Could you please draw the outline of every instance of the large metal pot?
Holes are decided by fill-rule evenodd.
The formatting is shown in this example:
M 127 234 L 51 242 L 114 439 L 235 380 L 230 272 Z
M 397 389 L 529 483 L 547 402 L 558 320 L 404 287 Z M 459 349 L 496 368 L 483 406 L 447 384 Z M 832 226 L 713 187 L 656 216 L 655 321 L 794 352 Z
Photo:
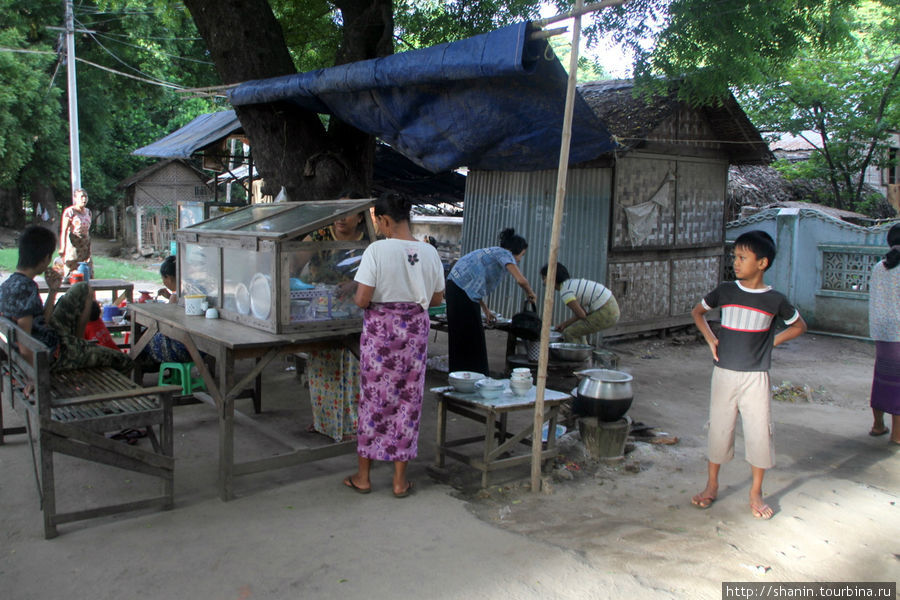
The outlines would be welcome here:
M 573 403 L 573 412 L 579 416 L 596 416 L 602 421 L 616 421 L 623 417 L 630 407 L 633 400 L 632 382 L 633 378 L 630 374 L 620 371 L 605 369 L 590 369 L 575 372 L 576 376 L 580 379 L 578 387 L 574 391 L 575 399 Z

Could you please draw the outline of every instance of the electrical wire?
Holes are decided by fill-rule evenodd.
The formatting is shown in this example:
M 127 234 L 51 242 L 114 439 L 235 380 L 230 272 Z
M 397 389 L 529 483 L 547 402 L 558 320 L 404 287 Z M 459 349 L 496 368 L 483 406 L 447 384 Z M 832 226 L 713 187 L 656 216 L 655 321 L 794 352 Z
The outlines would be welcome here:
M 205 61 L 198 59 L 171 54 L 163 51 L 150 48 L 110 38 L 108 35 L 96 33 L 96 37 L 107 38 L 112 42 L 160 55 L 175 59 L 187 61 L 201 64 L 214 65 L 214 63 L 210 61 Z
M 147 79 L 113 69 L 76 56 L 76 61 L 114 74 L 129 78 L 146 83 L 177 90 L 181 90 L 188 89 L 183 86 L 161 80 L 153 80 Z M 7 52 L 33 54 L 54 55 L 58 54 L 54 51 L 45 51 L 0 47 L 0 52 Z
M 107 53 L 118 62 L 127 68 L 142 76 L 168 86 L 182 88 L 182 86 L 178 86 L 170 83 L 144 72 L 137 68 L 133 67 L 120 58 L 100 42 L 93 33 L 88 32 L 88 35 Z M 85 26 L 76 19 L 76 23 L 82 27 Z

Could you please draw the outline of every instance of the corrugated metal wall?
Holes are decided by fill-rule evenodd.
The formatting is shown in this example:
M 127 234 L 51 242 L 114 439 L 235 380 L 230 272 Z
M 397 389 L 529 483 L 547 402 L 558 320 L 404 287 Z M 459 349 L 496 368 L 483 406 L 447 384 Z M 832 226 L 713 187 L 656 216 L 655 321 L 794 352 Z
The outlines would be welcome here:
M 540 305 L 544 290 L 540 282 L 539 268 L 547 262 L 555 198 L 557 171 L 549 170 L 536 172 L 500 172 L 470 171 L 467 177 L 465 213 L 462 236 L 462 254 L 483 247 L 499 245 L 499 231 L 511 226 L 528 241 L 529 247 L 520 268 L 538 295 Z M 567 184 L 567 193 L 561 234 L 559 261 L 567 266 L 572 276 L 606 282 L 610 206 L 612 183 L 612 169 L 570 169 Z M 521 310 L 525 295 L 511 277 L 506 277 L 487 301 L 490 308 L 508 317 Z M 567 309 L 556 301 L 554 313 L 554 324 L 568 317 Z

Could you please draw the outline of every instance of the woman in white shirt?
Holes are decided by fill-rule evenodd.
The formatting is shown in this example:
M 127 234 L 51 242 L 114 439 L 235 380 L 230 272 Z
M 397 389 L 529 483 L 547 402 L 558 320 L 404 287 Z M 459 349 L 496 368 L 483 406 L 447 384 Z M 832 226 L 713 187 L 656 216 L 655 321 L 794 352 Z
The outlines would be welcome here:
M 875 436 L 891 433 L 890 442 L 900 445 L 900 370 L 900 267 L 900 224 L 894 224 L 888 232 L 887 242 L 890 249 L 883 260 L 874 267 L 869 285 L 869 314 L 870 336 L 875 342 L 875 365 L 870 400 L 874 423 L 868 434 Z M 891 415 L 891 428 L 886 427 L 884 420 L 885 412 Z
M 358 284 L 354 302 L 365 310 L 360 345 L 360 391 L 357 439 L 358 471 L 344 479 L 345 485 L 360 493 L 371 492 L 370 471 L 372 460 L 394 461 L 393 492 L 397 498 L 409 496 L 414 484 L 406 478 L 408 461 L 416 457 L 426 366 L 429 323 L 427 307 L 439 305 L 443 301 L 444 283 L 443 267 L 435 247 L 412 237 L 409 225 L 410 203 L 392 194 L 376 200 L 374 213 L 378 230 L 387 238 L 372 243 L 363 255 L 355 280 Z
M 581 342 L 583 337 L 613 326 L 618 322 L 620 315 L 619 306 L 611 291 L 606 286 L 590 280 L 572 278 L 563 263 L 557 263 L 555 290 L 559 291 L 561 300 L 573 312 L 573 316 L 556 326 L 555 330 L 563 333 L 564 339 L 568 342 Z M 546 277 L 549 265 L 544 265 L 540 271 L 542 279 L 546 286 Z

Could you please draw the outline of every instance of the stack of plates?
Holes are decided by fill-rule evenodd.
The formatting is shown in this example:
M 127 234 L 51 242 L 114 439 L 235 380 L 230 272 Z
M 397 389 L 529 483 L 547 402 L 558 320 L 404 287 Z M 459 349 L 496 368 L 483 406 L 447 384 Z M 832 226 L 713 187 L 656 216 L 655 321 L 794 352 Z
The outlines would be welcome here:
M 254 317 L 263 320 L 267 319 L 271 311 L 272 292 L 270 276 L 262 273 L 256 273 L 253 277 L 249 286 L 250 310 Z

